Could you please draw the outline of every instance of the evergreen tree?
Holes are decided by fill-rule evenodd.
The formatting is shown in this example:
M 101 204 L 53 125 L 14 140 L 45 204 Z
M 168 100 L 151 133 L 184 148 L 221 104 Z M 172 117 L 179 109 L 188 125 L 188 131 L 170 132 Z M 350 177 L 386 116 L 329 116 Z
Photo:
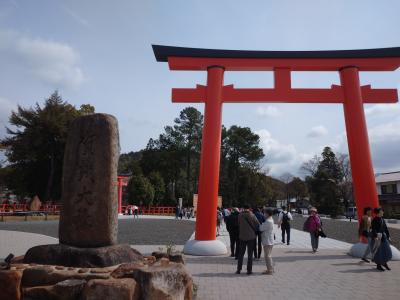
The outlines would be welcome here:
M 153 187 L 149 180 L 145 177 L 142 174 L 132 176 L 129 182 L 127 187 L 128 195 L 128 201 L 130 204 L 141 205 L 152 206 L 155 192 Z
M 342 212 L 342 205 L 339 190 L 339 185 L 342 180 L 343 176 L 339 163 L 335 155 L 329 147 L 325 147 L 322 153 L 322 158 L 318 166 L 316 173 L 312 176 L 307 178 L 308 183 L 311 191 L 311 200 L 319 209 L 323 213 L 328 214 L 334 217 Z
M 64 150 L 69 127 L 70 123 L 81 113 L 75 107 L 63 101 L 57 90 L 46 100 L 43 108 L 37 103 L 34 108 L 24 108 L 18 106 L 17 111 L 13 111 L 8 122 L 13 126 L 6 129 L 9 136 L 0 142 L 7 148 L 6 154 L 9 164 L 6 178 L 7 186 L 17 194 L 23 196 L 32 196 L 36 194 L 44 201 L 60 199 L 61 193 L 61 181 Z

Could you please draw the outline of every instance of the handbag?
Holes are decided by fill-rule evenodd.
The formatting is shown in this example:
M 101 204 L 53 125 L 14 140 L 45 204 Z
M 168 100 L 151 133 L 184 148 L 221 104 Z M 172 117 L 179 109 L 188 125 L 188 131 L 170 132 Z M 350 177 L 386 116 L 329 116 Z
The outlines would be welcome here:
M 326 238 L 327 236 L 322 229 L 319 231 L 318 230 L 318 235 L 323 238 Z

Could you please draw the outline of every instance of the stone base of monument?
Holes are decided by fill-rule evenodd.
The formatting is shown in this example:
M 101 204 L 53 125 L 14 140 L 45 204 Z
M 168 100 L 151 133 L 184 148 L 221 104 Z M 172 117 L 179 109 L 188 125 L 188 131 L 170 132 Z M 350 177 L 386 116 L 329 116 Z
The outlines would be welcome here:
M 55 300 L 76 299 L 86 300 L 101 299 L 137 300 L 142 299 L 176 299 L 191 300 L 193 296 L 193 283 L 192 278 L 182 263 L 175 263 L 164 257 L 157 260 L 154 256 L 145 257 L 140 261 L 102 268 L 81 268 L 51 265 L 11 263 L 9 271 L 0 269 L 0 298 L 9 300 L 32 299 L 51 299 Z
M 32 263 L 52 265 L 61 265 L 69 267 L 104 267 L 111 266 L 123 263 L 142 261 L 143 257 L 141 253 L 126 244 L 120 244 L 109 246 L 94 248 L 80 248 L 62 244 L 56 244 L 52 245 L 41 245 L 30 248 L 25 255 L 24 259 L 24 263 Z
M 189 240 L 185 245 L 183 251 L 185 254 L 203 256 L 214 256 L 223 255 L 227 254 L 227 250 L 226 245 L 222 242 L 218 240 L 210 240 L 206 241 L 194 240 Z
M 350 255 L 354 257 L 361 258 L 364 254 L 367 247 L 367 244 L 359 242 L 359 243 L 354 244 L 350 249 L 348 253 Z M 398 261 L 399 259 L 400 261 L 400 252 L 398 249 L 391 245 L 392 255 L 392 260 Z

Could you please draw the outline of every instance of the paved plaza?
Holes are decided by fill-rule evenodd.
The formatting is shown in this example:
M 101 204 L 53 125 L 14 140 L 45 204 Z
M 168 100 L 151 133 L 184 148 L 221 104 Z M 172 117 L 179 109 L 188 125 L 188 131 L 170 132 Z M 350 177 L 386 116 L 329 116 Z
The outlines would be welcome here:
M 311 253 L 308 233 L 292 229 L 291 246 L 280 244 L 280 231 L 276 230 L 277 243 L 273 250 L 273 256 L 276 272 L 273 276 L 260 274 L 265 268 L 264 258 L 254 262 L 253 269 L 254 275 L 246 275 L 245 269 L 246 259 L 244 261 L 244 272 L 240 275 L 234 274 L 236 267 L 236 261 L 229 256 L 209 257 L 200 257 L 186 256 L 186 265 L 192 275 L 197 288 L 197 299 L 207 300 L 216 299 L 253 299 L 364 299 L 398 299 L 400 294 L 400 261 L 389 262 L 393 271 L 379 272 L 375 270 L 374 264 L 360 263 L 358 259 L 350 257 L 346 254 L 351 244 L 328 238 L 320 240 L 320 250 L 315 254 Z M 119 221 L 130 222 L 132 235 L 135 231 L 135 226 L 148 235 L 158 237 L 157 232 L 161 232 L 168 237 L 185 236 L 189 231 L 193 232 L 194 222 L 188 221 L 177 221 L 170 217 L 159 218 L 145 216 L 138 220 L 133 220 L 129 217 L 121 217 Z M 48 236 L 22 232 L 4 230 L 4 224 L 0 225 L 0 253 L 4 258 L 4 253 L 14 252 L 22 255 L 27 247 L 43 243 L 57 243 L 57 239 Z M 149 244 L 135 244 L 134 247 L 147 255 L 169 243 L 163 243 L 152 244 L 149 238 Z M 223 227 L 218 238 L 228 245 L 229 239 L 227 231 Z M 179 232 L 170 236 L 162 229 L 166 229 Z M 181 250 L 184 243 L 177 243 L 176 249 Z M 7 226 L 18 225 L 10 222 Z

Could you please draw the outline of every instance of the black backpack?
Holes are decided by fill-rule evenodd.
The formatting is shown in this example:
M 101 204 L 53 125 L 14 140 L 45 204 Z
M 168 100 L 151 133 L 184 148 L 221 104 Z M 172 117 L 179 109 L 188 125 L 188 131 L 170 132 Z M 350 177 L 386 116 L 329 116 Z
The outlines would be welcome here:
M 289 225 L 289 221 L 290 221 L 288 214 L 289 213 L 284 213 L 283 211 L 282 221 L 282 225 Z

